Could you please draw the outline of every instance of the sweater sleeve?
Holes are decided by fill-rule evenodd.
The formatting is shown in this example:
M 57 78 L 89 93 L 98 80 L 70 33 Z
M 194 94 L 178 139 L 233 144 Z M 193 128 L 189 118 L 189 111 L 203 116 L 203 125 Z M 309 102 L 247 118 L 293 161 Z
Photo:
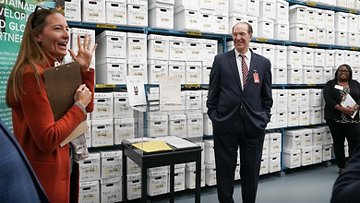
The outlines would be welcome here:
M 63 117 L 55 122 L 44 84 L 42 80 L 40 80 L 40 89 L 33 73 L 34 72 L 28 71 L 23 74 L 23 87 L 24 93 L 21 102 L 21 106 L 24 116 L 25 122 L 27 123 L 28 129 L 36 144 L 41 151 L 50 153 L 60 146 L 58 145 L 87 117 L 77 105 L 73 105 Z

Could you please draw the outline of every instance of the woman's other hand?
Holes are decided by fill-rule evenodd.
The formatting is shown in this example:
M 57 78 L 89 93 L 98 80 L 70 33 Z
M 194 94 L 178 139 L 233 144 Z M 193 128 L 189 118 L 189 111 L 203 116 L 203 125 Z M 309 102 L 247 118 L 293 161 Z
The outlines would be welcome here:
M 92 99 L 92 95 L 91 91 L 87 88 L 85 84 L 81 84 L 83 85 L 80 85 L 76 91 L 76 92 L 74 96 L 74 100 L 79 103 L 85 108 L 90 103 Z
M 69 49 L 70 55 L 71 53 L 72 58 L 80 64 L 81 70 L 86 71 L 88 71 L 89 70 L 93 55 L 96 49 L 97 45 L 98 44 L 93 44 L 95 45 L 91 46 L 91 41 L 89 35 L 85 35 L 84 43 L 82 45 L 80 39 L 80 35 L 78 35 L 78 40 L 77 38 L 78 46 L 78 51 L 77 56 L 72 49 Z

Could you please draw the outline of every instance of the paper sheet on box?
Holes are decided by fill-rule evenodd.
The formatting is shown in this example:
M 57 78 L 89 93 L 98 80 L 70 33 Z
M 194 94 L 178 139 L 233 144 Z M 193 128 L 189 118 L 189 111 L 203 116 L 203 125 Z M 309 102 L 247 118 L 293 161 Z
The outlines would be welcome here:
M 174 136 L 167 136 L 165 137 L 158 138 L 159 140 L 163 140 L 167 143 L 174 147 L 178 149 L 185 148 L 195 147 L 200 146 L 182 138 L 181 138 Z
M 176 104 L 181 105 L 181 77 L 179 76 L 169 76 L 167 77 L 163 77 L 159 79 L 160 97 L 160 103 L 161 105 L 170 104 Z
M 159 140 L 156 140 L 152 141 L 137 143 L 131 145 L 145 152 L 150 152 L 165 151 L 172 150 L 172 149 L 165 141 Z

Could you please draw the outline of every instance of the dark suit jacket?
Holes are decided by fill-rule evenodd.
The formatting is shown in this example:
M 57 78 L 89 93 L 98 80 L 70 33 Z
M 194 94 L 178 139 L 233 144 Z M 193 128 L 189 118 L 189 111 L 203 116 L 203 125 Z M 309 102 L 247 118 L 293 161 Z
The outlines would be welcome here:
M 0 190 L 0 202 L 20 202 L 24 203 L 26 202 L 33 203 L 48 202 L 47 198 L 25 155 L 22 150 L 13 136 L 4 126 L 0 121 Z
M 235 51 L 233 50 L 220 54 L 215 57 L 210 75 L 210 80 L 207 104 L 209 117 L 212 121 L 214 135 L 227 133 L 241 114 L 243 115 L 245 124 L 248 129 L 252 131 L 254 136 L 264 133 L 267 124 L 270 120 L 270 110 L 273 103 L 271 89 L 271 65 L 268 59 L 251 51 L 251 57 L 248 80 L 244 90 L 242 90 L 235 55 Z M 253 75 L 254 73 L 258 73 L 259 77 L 259 83 L 255 83 Z
M 358 145 L 355 150 L 354 155 L 350 158 L 344 171 L 343 174 L 338 177 L 335 182 L 333 188 L 331 200 L 331 203 L 358 203 L 360 200 L 360 145 Z
M 341 101 L 340 90 L 336 89 L 334 85 L 337 85 L 337 79 L 334 79 L 327 82 L 323 90 L 323 94 L 325 102 L 325 109 L 324 111 L 325 115 L 325 119 L 336 119 L 341 117 L 341 112 L 335 109 L 336 104 L 339 104 Z M 358 81 L 354 80 L 350 80 L 349 82 L 350 94 L 355 101 L 356 103 L 360 105 L 360 84 Z M 354 119 L 359 120 L 359 112 L 355 117 Z

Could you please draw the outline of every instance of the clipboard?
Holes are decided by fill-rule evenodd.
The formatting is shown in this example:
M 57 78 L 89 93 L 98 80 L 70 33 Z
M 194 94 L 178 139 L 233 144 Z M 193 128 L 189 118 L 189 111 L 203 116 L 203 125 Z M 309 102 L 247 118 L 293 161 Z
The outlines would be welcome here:
M 80 69 L 80 65 L 76 62 L 72 62 L 67 64 L 66 64 L 55 67 L 49 68 L 44 71 L 45 86 L 48 97 L 53 113 L 55 120 L 59 120 L 71 107 L 74 103 L 74 96 L 77 89 L 82 83 L 82 79 Z

